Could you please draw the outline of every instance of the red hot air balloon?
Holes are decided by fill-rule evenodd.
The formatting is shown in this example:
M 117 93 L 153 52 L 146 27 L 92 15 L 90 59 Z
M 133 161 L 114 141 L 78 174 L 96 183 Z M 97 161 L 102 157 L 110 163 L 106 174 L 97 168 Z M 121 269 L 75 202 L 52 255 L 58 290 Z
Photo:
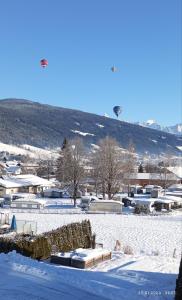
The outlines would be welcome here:
M 48 66 L 48 60 L 45 59 L 41 59 L 40 61 L 40 65 L 44 68 Z

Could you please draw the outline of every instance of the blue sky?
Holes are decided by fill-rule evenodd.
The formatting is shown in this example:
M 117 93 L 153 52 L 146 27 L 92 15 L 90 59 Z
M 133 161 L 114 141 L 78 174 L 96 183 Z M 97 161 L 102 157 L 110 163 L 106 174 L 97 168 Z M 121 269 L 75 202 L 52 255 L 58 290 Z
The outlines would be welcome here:
M 0 99 L 13 97 L 28 99 L 44 103 L 96 113 L 102 115 L 106 113 L 113 117 L 112 107 L 120 104 L 123 108 L 121 119 L 128 121 L 142 121 L 153 118 L 163 125 L 171 125 L 182 121 L 181 96 L 181 42 L 180 38 L 181 32 L 181 13 L 180 0 L 45 0 L 33 0 L 29 1 L 21 0 L 0 0 Z M 49 65 L 46 69 L 42 69 L 39 65 L 40 58 L 48 58 Z M 113 73 L 109 70 L 112 65 L 118 66 L 119 72 Z

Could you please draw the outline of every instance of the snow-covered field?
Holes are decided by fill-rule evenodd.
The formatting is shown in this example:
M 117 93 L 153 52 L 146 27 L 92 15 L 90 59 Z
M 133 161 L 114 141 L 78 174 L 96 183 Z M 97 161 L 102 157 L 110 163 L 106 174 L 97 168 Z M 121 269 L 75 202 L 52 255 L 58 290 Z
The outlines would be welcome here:
M 80 221 L 84 219 L 90 219 L 93 231 L 97 236 L 97 242 L 104 244 L 104 248 L 113 250 L 117 239 L 121 242 L 121 247 L 128 245 L 132 247 L 133 251 L 133 255 L 123 254 L 122 248 L 120 252 L 113 252 L 112 260 L 104 262 L 88 270 L 81 270 L 49 264 L 49 262 L 39 262 L 22 256 L 14 252 L 0 255 L 0 299 L 13 300 L 55 300 L 62 299 L 67 300 L 80 299 L 95 300 L 99 299 L 122 300 L 155 299 L 170 300 L 174 299 L 174 295 L 175 283 L 179 267 L 182 239 L 182 216 L 180 213 L 175 215 L 151 216 L 120 215 L 110 214 L 54 214 L 22 213 L 15 213 L 17 220 L 31 220 L 37 222 L 38 233 L 40 233 L 73 222 Z M 175 247 L 176 249 L 174 257 L 173 254 Z
M 58 154 L 55 150 L 53 151 L 40 148 L 29 145 L 25 145 L 27 144 L 17 146 L 15 145 L 5 144 L 0 142 L 0 151 L 5 151 L 15 155 L 26 155 L 32 157 L 30 158 L 40 159 L 41 156 L 41 159 L 50 159 L 52 156 L 54 151 L 54 155 L 56 158 Z
M 103 243 L 106 248 L 113 250 L 115 245 L 116 240 L 120 240 L 122 246 L 127 245 L 131 246 L 135 254 L 141 254 L 139 253 L 150 254 L 156 252 L 160 255 L 172 257 L 174 249 L 176 248 L 176 254 L 180 257 L 182 240 L 182 215 L 147 216 L 126 215 L 108 214 L 44 214 L 22 213 L 15 213 L 17 220 L 28 220 L 37 222 L 38 233 L 40 233 L 51 230 L 66 224 L 79 221 L 86 219 L 90 219 L 93 231 L 96 235 L 97 242 Z

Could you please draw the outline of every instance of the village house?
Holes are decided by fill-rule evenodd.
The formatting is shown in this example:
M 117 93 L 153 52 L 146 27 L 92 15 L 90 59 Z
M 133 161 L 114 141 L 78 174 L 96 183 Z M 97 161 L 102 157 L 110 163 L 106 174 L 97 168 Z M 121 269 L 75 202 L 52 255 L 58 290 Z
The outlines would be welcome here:
M 53 187 L 54 185 L 53 183 L 47 180 L 31 174 L 26 174 L 26 175 L 6 176 L 2 176 L 0 179 L 0 197 L 2 197 L 5 195 L 9 195 L 15 193 L 30 193 L 35 194 L 43 192 L 45 189 Z
M 168 170 L 169 171 L 174 174 L 175 174 L 175 175 L 178 179 L 178 183 L 182 183 L 182 166 L 176 166 L 172 167 L 169 167 L 167 168 Z
M 20 175 L 21 173 L 21 168 L 20 163 L 15 160 L 13 161 L 6 161 L 2 162 L 1 160 L 0 165 L 0 170 L 2 174 L 7 175 Z
M 129 178 L 130 182 L 130 185 L 139 185 L 143 186 L 148 185 L 158 185 L 163 186 L 167 184 L 167 186 L 168 186 L 174 183 L 180 183 L 181 181 L 180 177 L 173 173 L 169 171 L 170 172 L 166 174 L 152 173 L 134 173 L 129 175 L 127 174 L 124 175 L 124 178 L 128 180 Z

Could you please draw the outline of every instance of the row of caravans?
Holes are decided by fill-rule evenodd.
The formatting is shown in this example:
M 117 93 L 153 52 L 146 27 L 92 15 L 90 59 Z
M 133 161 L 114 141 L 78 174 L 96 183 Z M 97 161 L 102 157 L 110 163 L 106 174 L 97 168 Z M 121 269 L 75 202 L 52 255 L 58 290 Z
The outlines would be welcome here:
M 106 212 L 121 213 L 123 209 L 124 203 L 120 201 L 110 200 L 92 200 L 88 197 L 82 197 L 81 201 L 79 206 L 84 210 L 85 210 L 90 213 L 93 212 Z M 182 207 L 182 201 L 179 201 L 179 197 L 178 199 L 170 199 L 163 197 L 164 198 L 159 198 L 155 200 L 150 198 L 148 199 L 137 199 L 132 203 L 132 207 L 137 206 L 135 205 L 145 206 L 149 212 L 158 211 L 169 211 L 176 208 Z
M 172 210 L 170 209 L 182 208 L 182 197 L 177 196 L 168 194 L 164 195 L 160 192 L 160 189 L 155 189 L 151 191 L 150 195 L 136 195 L 135 193 L 134 197 L 128 197 L 127 194 L 123 194 L 123 193 L 115 195 L 115 197 L 111 200 L 100 200 L 95 196 L 85 196 L 81 198 L 80 205 L 79 205 L 82 209 L 87 211 L 90 212 L 98 211 L 115 212 L 121 212 L 123 206 L 126 207 L 131 206 L 129 207 L 134 207 L 137 205 L 145 206 L 149 212 L 166 210 L 167 211 Z

